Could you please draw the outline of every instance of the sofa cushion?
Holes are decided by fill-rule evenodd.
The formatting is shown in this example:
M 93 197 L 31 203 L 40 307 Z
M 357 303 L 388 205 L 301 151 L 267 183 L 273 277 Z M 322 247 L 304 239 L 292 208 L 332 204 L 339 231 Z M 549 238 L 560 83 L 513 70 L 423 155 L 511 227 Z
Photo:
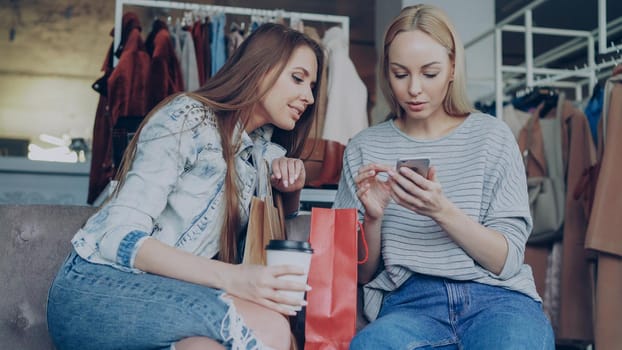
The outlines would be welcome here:
M 0 299 L 0 343 L 3 349 L 54 349 L 48 335 L 46 321 L 46 311 L 47 291 L 58 269 L 70 250 L 70 239 L 96 208 L 85 206 L 47 205 L 0 205 L 0 276 L 2 295 Z

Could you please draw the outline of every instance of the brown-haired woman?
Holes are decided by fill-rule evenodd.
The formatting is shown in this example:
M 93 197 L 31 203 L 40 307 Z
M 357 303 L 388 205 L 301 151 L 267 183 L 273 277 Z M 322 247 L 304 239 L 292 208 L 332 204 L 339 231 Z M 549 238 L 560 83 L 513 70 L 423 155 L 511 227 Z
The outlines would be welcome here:
M 279 290 L 303 291 L 307 285 L 278 279 L 279 275 L 304 273 L 296 266 L 264 266 L 240 264 L 240 246 L 258 176 L 264 176 L 256 165 L 268 161 L 272 187 L 283 193 L 285 214 L 295 214 L 305 179 L 303 163 L 298 159 L 315 114 L 323 59 L 322 49 L 304 34 L 277 24 L 264 24 L 249 36 L 221 69 L 198 91 L 171 97 L 161 103 L 147 116 L 126 152 L 115 193 L 72 239 L 73 249 L 50 288 L 48 304 L 48 323 L 51 336 L 59 349 L 255 349 L 265 348 L 286 349 L 290 346 L 289 324 L 283 315 L 292 315 L 291 309 L 281 304 L 299 306 L 301 302 L 282 295 Z

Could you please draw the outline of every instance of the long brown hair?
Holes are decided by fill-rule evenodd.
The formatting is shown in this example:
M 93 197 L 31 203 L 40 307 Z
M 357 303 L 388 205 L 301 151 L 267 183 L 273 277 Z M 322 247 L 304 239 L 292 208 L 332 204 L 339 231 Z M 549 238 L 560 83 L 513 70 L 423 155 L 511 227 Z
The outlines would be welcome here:
M 258 27 L 238 48 L 215 75 L 210 78 L 204 86 L 188 95 L 202 102 L 214 110 L 222 142 L 223 156 L 227 166 L 225 181 L 225 195 L 226 201 L 225 218 L 220 237 L 220 245 L 219 260 L 231 263 L 238 263 L 238 233 L 240 229 L 239 197 L 234 157 L 241 143 L 241 138 L 244 127 L 249 120 L 252 107 L 263 98 L 279 77 L 295 49 L 304 46 L 311 48 L 315 54 L 318 68 L 313 93 L 316 101 L 320 99 L 321 85 L 321 74 L 324 60 L 322 48 L 314 41 L 304 34 L 279 24 L 267 23 Z M 317 102 L 306 109 L 293 130 L 283 130 L 275 126 L 271 141 L 284 147 L 287 151 L 287 156 L 295 158 L 301 155 L 305 142 L 317 113 Z M 130 167 L 136 151 L 138 135 L 154 112 L 176 96 L 171 96 L 160 103 L 146 116 L 126 151 L 117 177 L 120 181 L 115 193 L 120 189 Z M 269 79 L 263 91 L 260 86 L 264 79 Z M 191 130 L 194 125 L 182 128 L 181 133 Z M 243 128 L 236 129 L 239 124 Z
M 464 49 L 452 23 L 443 11 L 432 5 L 420 4 L 403 8 L 398 16 L 391 22 L 384 36 L 384 46 L 382 58 L 382 66 L 381 87 L 384 95 L 391 109 L 390 117 L 401 117 L 403 111 L 398 101 L 393 94 L 389 81 L 390 68 L 389 61 L 389 49 L 395 38 L 400 32 L 419 30 L 433 38 L 447 50 L 450 60 L 454 65 L 454 75 L 443 103 L 443 107 L 446 113 L 453 116 L 461 116 L 474 111 L 466 92 L 466 74 Z

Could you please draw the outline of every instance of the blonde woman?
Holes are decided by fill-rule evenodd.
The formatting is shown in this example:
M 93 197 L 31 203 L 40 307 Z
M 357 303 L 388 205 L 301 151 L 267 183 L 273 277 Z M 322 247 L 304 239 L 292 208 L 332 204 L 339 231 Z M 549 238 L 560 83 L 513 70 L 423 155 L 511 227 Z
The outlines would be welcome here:
M 72 239 L 73 249 L 50 288 L 48 304 L 49 330 L 57 349 L 261 349 L 265 348 L 288 349 L 290 345 L 290 329 L 285 315 L 293 314 L 284 304 L 299 306 L 301 302 L 282 295 L 281 290 L 300 291 L 308 289 L 307 285 L 277 279 L 280 275 L 304 273 L 295 266 L 271 267 L 239 264 L 251 198 L 254 194 L 257 176 L 259 162 L 267 161 L 270 166 L 272 187 L 283 193 L 286 214 L 296 212 L 305 178 L 303 163 L 298 158 L 316 112 L 315 105 L 323 60 L 322 51 L 315 42 L 303 34 L 277 24 L 264 24 L 248 37 L 220 70 L 200 89 L 192 93 L 174 96 L 161 103 L 145 120 L 129 147 L 120 173 L 118 190 Z
M 371 322 L 354 337 L 350 349 L 554 349 L 554 339 L 552 329 L 542 309 L 529 266 L 523 264 L 524 248 L 532 226 L 528 202 L 525 173 L 518 147 L 510 130 L 503 122 L 473 109 L 465 94 L 465 61 L 463 48 L 453 26 L 442 11 L 430 4 L 405 7 L 389 26 L 385 36 L 382 65 L 384 92 L 392 111 L 388 120 L 361 132 L 350 141 L 345 151 L 343 172 L 334 207 L 359 207 L 369 249 L 369 259 L 359 267 L 359 282 L 364 285 L 364 312 Z M 431 165 L 427 174 L 396 166 L 398 158 L 428 158 Z

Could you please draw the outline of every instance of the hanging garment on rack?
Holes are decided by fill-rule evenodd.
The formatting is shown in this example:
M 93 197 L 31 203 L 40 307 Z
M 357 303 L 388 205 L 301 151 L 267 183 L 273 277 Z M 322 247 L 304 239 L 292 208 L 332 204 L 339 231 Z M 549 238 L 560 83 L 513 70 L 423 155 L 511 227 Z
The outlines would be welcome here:
M 494 101 L 490 102 L 486 102 L 476 101 L 474 105 L 474 106 L 477 110 L 487 114 L 498 117 L 499 116 L 496 116 L 496 102 Z
M 331 27 L 324 35 L 323 42 L 328 52 L 328 101 L 324 126 L 322 134 L 322 139 L 336 141 L 344 145 L 348 143 L 349 139 L 359 132 L 368 127 L 367 98 L 367 90 L 365 84 L 359 76 L 353 63 L 350 59 L 348 53 L 348 43 L 344 31 L 338 27 Z
M 515 137 L 518 139 L 521 129 L 525 126 L 531 115 L 528 113 L 515 108 L 512 104 L 509 104 L 503 108 L 502 115 L 502 119 L 510 128 Z
M 590 343 L 593 339 L 591 271 L 588 252 L 583 248 L 587 229 L 587 219 L 583 201 L 575 200 L 572 191 L 568 191 L 566 195 L 562 248 L 562 262 L 560 279 L 559 324 L 555 330 L 556 338 L 561 341 L 568 340 Z M 595 150 L 586 116 L 568 100 L 562 104 L 562 145 L 564 165 L 567 170 L 565 175 L 567 189 L 573 189 L 581 179 L 583 172 L 595 163 Z M 525 260 L 533 269 L 537 290 L 540 295 L 545 295 L 548 262 L 551 246 L 539 246 L 527 245 L 525 252 Z M 527 165 L 527 171 L 536 177 L 541 170 L 540 175 L 544 175 L 542 167 L 531 161 Z M 519 145 L 524 152 L 526 136 L 523 129 L 519 138 Z M 543 147 L 531 148 L 531 152 L 539 152 L 538 159 L 545 159 Z M 540 126 L 537 117 L 533 128 L 536 132 L 535 137 L 542 134 L 538 131 Z M 544 117 L 549 118 L 557 113 L 555 108 Z M 542 116 L 537 109 L 538 115 Z
M 98 106 L 93 133 L 91 168 L 89 176 L 89 191 L 87 202 L 91 205 L 114 176 L 121 157 L 115 159 L 113 149 L 113 129 L 119 119 L 127 117 L 143 117 L 146 113 L 146 83 L 150 60 L 140 33 L 141 27 L 138 17 L 132 12 L 125 14 L 123 18 L 123 33 L 121 42 L 115 53 L 120 58 L 116 67 L 112 68 L 110 54 L 106 59 L 104 65 L 106 73 L 96 84 L 96 89 L 102 93 Z
M 514 98 L 512 101 L 512 105 L 516 108 L 523 111 L 528 112 L 535 110 L 538 106 L 543 105 L 540 109 L 540 117 L 545 117 L 551 109 L 556 107 L 558 100 L 557 92 L 553 89 L 548 87 L 536 87 L 527 94 L 523 96 Z
M 291 28 L 300 32 L 305 32 L 305 26 L 303 20 L 298 17 L 295 17 L 295 16 L 291 18 L 290 22 L 290 26 Z
M 333 27 L 325 32 L 323 42 L 328 54 L 327 83 L 327 98 L 326 113 L 321 137 L 324 143 L 324 154 L 321 172 L 316 180 L 308 182 L 313 187 L 320 187 L 324 185 L 337 185 L 342 167 L 343 152 L 350 138 L 362 130 L 368 127 L 367 100 L 367 88 L 359 76 L 353 63 L 348 56 L 348 44 L 344 31 L 339 27 Z
M 321 79 L 323 83 L 321 86 L 321 91 L 318 92 L 315 103 L 317 106 L 317 117 L 314 119 L 309 138 L 321 138 L 322 131 L 324 127 L 326 112 L 328 93 L 328 63 L 327 65 L 328 55 L 316 28 L 310 26 L 306 26 L 303 32 L 307 35 L 322 47 L 324 52 L 324 57 L 323 68 L 321 74 Z
M 224 13 L 218 13 L 211 17 L 212 34 L 211 39 L 211 56 L 212 60 L 211 73 L 212 76 L 223 66 L 226 60 L 226 48 L 225 35 L 226 17 Z
M 605 95 L 608 103 L 604 105 L 603 113 L 600 124 L 602 136 L 599 143 L 599 169 L 595 179 L 591 180 L 597 183 L 589 187 L 594 189 L 593 202 L 585 244 L 585 247 L 597 252 L 597 268 L 595 302 L 596 315 L 595 324 L 595 348 L 600 349 L 622 349 L 622 334 L 619 327 L 622 322 L 622 264 L 622 215 L 622 200 L 620 196 L 622 189 L 622 183 L 619 179 L 622 175 L 622 164 L 619 160 L 619 152 L 622 148 L 622 89 L 622 74 L 610 78 L 607 82 Z
M 107 85 L 107 81 L 113 69 L 113 44 L 111 44 L 103 64 L 102 70 L 105 74 L 92 85 L 93 89 L 99 93 L 99 99 L 95 115 L 93 130 L 91 153 L 91 160 L 89 176 L 89 185 L 87 199 L 87 204 L 93 204 L 113 177 L 112 151 L 110 145 L 99 140 L 107 140 L 110 138 L 112 126 L 110 121 L 107 96 L 108 92 Z
M 122 52 L 117 65 L 109 78 L 108 91 L 111 123 L 113 127 L 111 140 L 112 148 L 112 159 L 116 172 L 119 167 L 126 148 L 135 132 L 147 113 L 147 92 L 149 88 L 147 84 L 150 67 L 150 59 L 139 30 L 133 30 Z
M 523 155 L 526 165 L 531 161 L 538 166 L 538 173 L 543 172 L 544 176 L 539 175 L 535 176 L 528 171 L 527 178 L 530 208 L 533 222 L 533 228 L 527 244 L 547 244 L 561 240 L 566 193 L 564 163 L 562 158 L 561 121 L 562 106 L 565 99 L 563 93 L 558 100 L 555 116 L 551 118 L 539 118 L 539 113 L 544 107 L 544 102 L 530 118 L 525 127 L 525 132 L 527 139 Z M 543 150 L 544 159 L 540 158 L 539 152 L 532 152 L 535 145 Z M 536 119 L 539 126 L 539 135 L 535 133 L 533 129 Z M 535 139 L 542 140 L 542 144 L 532 142 Z M 526 166 L 529 171 L 533 168 Z M 541 172 L 540 168 L 545 168 Z
M 146 92 L 148 88 L 147 83 L 150 64 L 150 58 L 140 33 L 140 26 L 132 30 L 128 37 L 127 42 L 122 51 L 117 65 L 113 71 L 108 81 L 108 95 L 112 124 L 115 125 L 118 119 L 128 116 L 133 116 L 144 117 L 147 112 L 147 99 Z
M 231 27 L 227 35 L 227 57 L 232 56 L 233 52 L 241 45 L 244 39 L 243 33 L 237 23 L 232 23 Z
M 598 124 L 602 114 L 603 104 L 604 89 L 600 84 L 596 84 L 593 90 L 592 95 L 585 106 L 584 111 L 588 119 L 594 142 L 598 145 Z
M 336 186 L 337 180 L 333 174 L 333 170 L 327 171 L 324 166 L 325 162 L 325 146 L 328 141 L 321 139 L 321 134 L 323 129 L 326 112 L 327 100 L 327 56 L 325 53 L 324 58 L 324 62 L 321 74 L 321 79 L 324 83 L 320 87 L 321 91 L 318 91 L 315 103 L 317 106 L 317 113 L 316 117 L 313 121 L 312 127 L 301 156 L 304 163 L 306 175 L 306 186 L 317 187 L 322 187 L 326 182 Z M 323 48 L 322 40 L 315 28 L 308 26 L 303 31 Z M 330 159 L 325 163 L 329 167 L 341 167 L 341 159 L 338 159 L 338 163 L 334 165 L 329 165 Z M 322 173 L 326 175 L 321 177 Z
M 184 91 L 184 86 L 183 79 L 181 70 L 170 34 L 166 24 L 160 20 L 155 20 L 152 29 L 146 41 L 146 47 L 151 56 L 151 64 L 148 82 L 148 101 L 147 106 L 149 111 L 166 97 L 174 93 Z
M 175 47 L 177 57 L 179 61 L 182 74 L 182 79 L 184 83 L 184 91 L 195 91 L 200 87 L 199 82 L 199 72 L 196 57 L 196 53 L 192 33 L 181 26 L 181 23 L 177 22 L 175 26 L 174 36 L 175 35 L 180 46 Z
M 207 60 L 209 59 L 210 55 L 206 55 L 206 44 L 209 52 L 209 36 L 206 36 L 206 27 L 210 27 L 206 20 L 201 21 L 197 21 L 192 25 L 191 31 L 195 49 L 199 83 L 199 86 L 202 86 L 206 82 L 209 75 L 206 76 L 206 67 L 210 67 L 211 71 L 211 63 L 207 64 Z

